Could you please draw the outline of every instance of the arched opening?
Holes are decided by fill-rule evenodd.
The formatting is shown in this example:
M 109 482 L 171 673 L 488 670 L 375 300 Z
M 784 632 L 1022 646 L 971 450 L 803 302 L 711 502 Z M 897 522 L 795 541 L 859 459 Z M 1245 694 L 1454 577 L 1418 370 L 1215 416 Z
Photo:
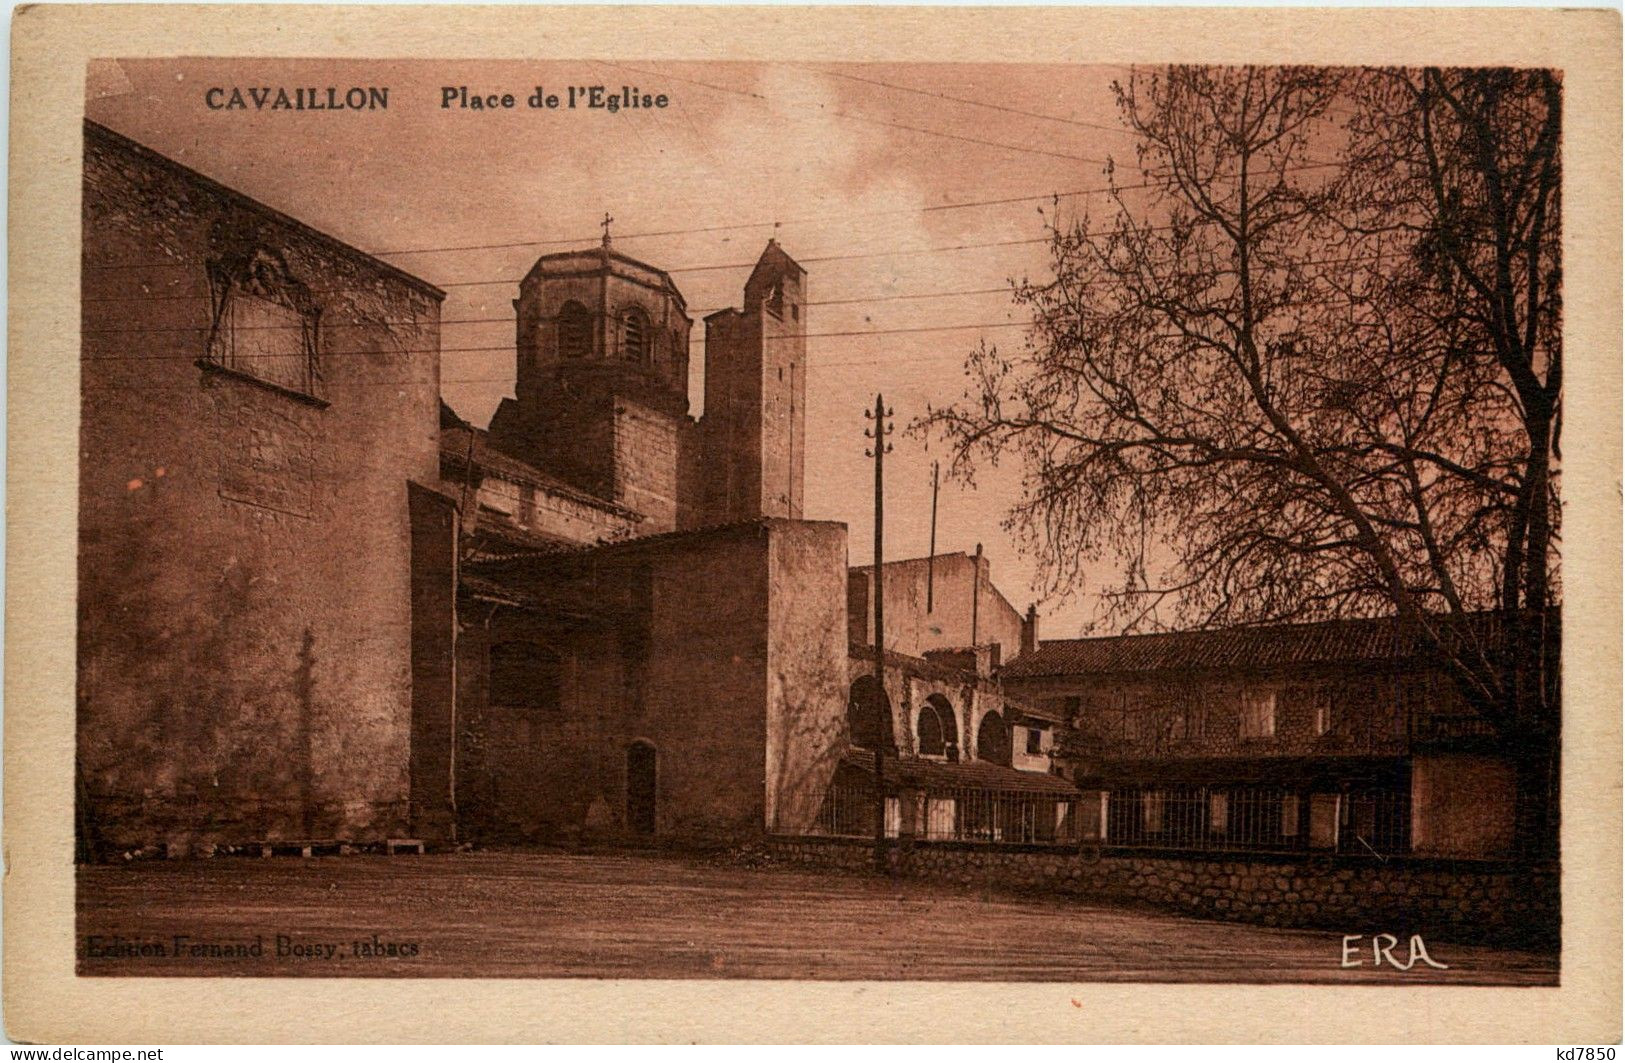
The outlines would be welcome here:
M 853 745 L 869 749 L 892 747 L 891 706 L 883 687 L 873 676 L 865 675 L 858 678 L 851 684 L 847 712 L 848 735 Z
M 568 359 L 587 357 L 591 347 L 592 316 L 583 305 L 574 301 L 566 301 L 558 313 L 558 342 L 560 357 Z
M 997 711 L 987 713 L 981 720 L 977 733 L 977 759 L 1006 766 L 1011 765 L 1011 749 L 1010 730 L 1007 722 Z
M 649 360 L 651 340 L 651 331 L 648 318 L 641 308 L 631 306 L 622 314 L 622 354 L 626 360 L 643 364 Z
M 558 708 L 561 702 L 562 668 L 559 656 L 538 643 L 527 641 L 512 641 L 495 644 L 490 650 L 489 705 L 520 709 L 540 715 L 550 713 Z
M 931 694 L 925 700 L 918 714 L 916 732 L 918 753 L 927 756 L 944 756 L 951 760 L 958 760 L 958 736 L 953 707 L 946 697 L 940 694 Z
M 631 743 L 627 748 L 626 821 L 629 830 L 640 835 L 654 835 L 656 828 L 657 777 L 656 750 L 653 744 L 641 739 Z

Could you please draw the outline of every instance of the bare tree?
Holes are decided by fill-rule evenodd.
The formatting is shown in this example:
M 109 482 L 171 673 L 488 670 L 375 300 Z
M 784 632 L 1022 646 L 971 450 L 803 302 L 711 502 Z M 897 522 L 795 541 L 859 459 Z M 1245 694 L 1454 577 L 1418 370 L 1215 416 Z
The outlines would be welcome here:
M 1105 620 L 1123 629 L 1396 614 L 1409 634 L 1442 657 L 1465 698 L 1519 754 L 1525 835 L 1550 838 L 1557 740 L 1555 487 L 1561 387 L 1559 233 L 1560 86 L 1546 71 L 1171 68 L 1116 85 L 1121 114 L 1138 139 L 1135 180 L 1115 183 L 1106 217 L 1051 222 L 1053 277 L 1014 289 L 1035 322 L 1027 349 L 1012 357 L 985 345 L 967 360 L 973 384 L 963 403 L 931 412 L 916 427 L 947 439 L 960 477 L 1005 455 L 1023 461 L 1024 493 L 1009 522 L 1037 551 L 1053 588 L 1076 587 L 1085 567 L 1113 557 L 1122 572 L 1104 587 Z

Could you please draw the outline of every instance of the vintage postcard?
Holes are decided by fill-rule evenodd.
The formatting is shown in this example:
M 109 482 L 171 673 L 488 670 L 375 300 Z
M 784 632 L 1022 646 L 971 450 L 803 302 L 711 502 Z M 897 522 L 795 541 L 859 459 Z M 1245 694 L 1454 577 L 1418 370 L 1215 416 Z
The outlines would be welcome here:
M 6 1010 L 14 1039 L 301 1040 L 366 1039 L 718 1039 L 897 1040 L 1614 1040 L 1619 1037 L 1619 16 L 1595 12 L 1202 13 L 1069 10 L 41 8 L 14 19 Z M 231 1029 L 207 1028 L 207 999 L 249 1009 Z M 427 998 L 465 1002 L 457 1021 L 419 1010 Z M 973 1005 L 996 985 L 1010 1008 Z

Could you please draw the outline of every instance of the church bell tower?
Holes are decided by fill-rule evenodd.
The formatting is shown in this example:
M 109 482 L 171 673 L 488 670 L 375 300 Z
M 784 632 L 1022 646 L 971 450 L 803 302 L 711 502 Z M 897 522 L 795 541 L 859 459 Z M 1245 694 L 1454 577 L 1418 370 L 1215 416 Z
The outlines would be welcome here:
M 613 250 L 607 220 L 601 247 L 541 256 L 521 282 L 516 307 L 516 399 L 504 402 L 491 423 L 492 436 L 502 449 L 594 496 L 616 502 L 645 516 L 639 530 L 646 534 L 676 529 L 678 501 L 678 456 L 688 410 L 689 335 L 692 326 L 683 297 L 666 273 Z
M 742 308 L 722 310 L 706 318 L 705 412 L 700 424 L 703 447 L 702 487 L 710 520 L 723 523 L 766 517 L 802 518 L 806 419 L 806 321 L 807 273 L 775 241 L 770 240 L 745 285 Z

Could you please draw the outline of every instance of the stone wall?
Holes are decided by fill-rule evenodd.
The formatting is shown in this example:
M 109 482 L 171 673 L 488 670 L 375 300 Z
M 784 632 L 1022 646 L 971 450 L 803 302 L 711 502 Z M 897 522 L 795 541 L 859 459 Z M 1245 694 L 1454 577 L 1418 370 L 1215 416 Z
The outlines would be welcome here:
M 1395 858 L 1382 863 L 1333 858 L 1184 856 L 1164 853 L 1079 851 L 1053 847 L 918 842 L 893 847 L 892 866 L 901 874 L 968 885 L 1157 907 L 1203 917 L 1287 927 L 1320 928 L 1350 934 L 1424 934 L 1456 940 L 1484 940 L 1533 948 L 1555 947 L 1559 928 L 1559 878 L 1555 868 L 1530 869 L 1516 864 Z M 766 843 L 776 859 L 786 863 L 851 870 L 872 868 L 871 840 L 779 836 Z
M 82 407 L 79 440 L 78 765 L 84 843 L 100 853 L 160 844 L 176 850 L 271 837 L 380 838 L 408 826 L 413 620 L 408 482 L 434 483 L 438 475 L 439 291 L 99 127 L 87 126 L 83 191 Z M 302 337 L 300 324 L 250 327 L 214 311 L 221 306 L 282 308 L 278 298 L 319 316 L 320 329 Z M 281 359 L 311 373 L 306 380 L 282 375 Z
M 656 776 L 654 835 L 663 840 L 712 842 L 755 839 L 775 820 L 808 826 L 835 768 L 845 710 L 845 646 L 840 627 L 845 553 L 845 528 L 836 524 L 769 520 L 698 532 L 636 540 L 569 555 L 516 559 L 468 568 L 536 603 L 522 608 L 465 602 L 459 649 L 458 807 L 464 836 L 480 841 L 610 839 L 635 836 L 628 801 L 628 754 L 634 744 L 654 747 Z M 557 660 L 554 694 L 508 699 L 492 680 L 490 647 L 520 646 L 525 661 Z
M 1022 616 L 992 583 L 990 559 L 959 553 L 939 553 L 929 565 L 926 557 L 887 562 L 883 578 L 888 649 L 918 657 L 930 650 L 999 644 L 1000 661 L 1007 661 L 1021 653 Z M 850 639 L 861 646 L 873 644 L 873 565 L 853 567 L 849 581 Z M 928 568 L 931 586 L 930 611 L 927 607 Z

